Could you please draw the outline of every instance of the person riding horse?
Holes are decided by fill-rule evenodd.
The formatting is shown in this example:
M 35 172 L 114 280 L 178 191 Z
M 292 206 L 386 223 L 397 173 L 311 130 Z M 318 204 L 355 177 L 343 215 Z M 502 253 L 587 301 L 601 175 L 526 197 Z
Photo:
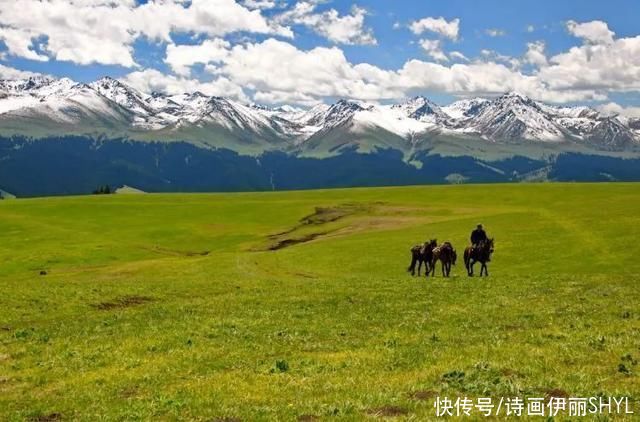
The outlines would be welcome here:
M 474 248 L 476 248 L 480 242 L 487 241 L 488 237 L 486 233 L 483 228 L 483 224 L 478 224 L 475 230 L 473 230 L 470 237 L 471 243 Z
M 491 262 L 491 256 L 494 251 L 494 238 L 489 239 L 483 228 L 482 224 L 478 224 L 475 230 L 472 231 L 470 238 L 472 245 L 466 248 L 464 254 L 464 260 L 469 276 L 473 276 L 473 266 L 475 262 L 480 262 L 482 265 L 480 275 L 488 276 L 487 262 Z

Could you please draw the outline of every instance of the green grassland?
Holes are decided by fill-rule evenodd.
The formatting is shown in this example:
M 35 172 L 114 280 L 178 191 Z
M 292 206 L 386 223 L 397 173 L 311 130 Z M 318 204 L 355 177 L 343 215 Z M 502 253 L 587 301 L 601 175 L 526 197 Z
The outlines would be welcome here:
M 638 415 L 640 402 L 640 184 L 534 184 L 516 185 L 415 187 L 233 194 L 109 195 L 0 201 L 0 420 L 307 420 L 322 419 L 357 420 L 389 416 L 413 421 L 434 418 L 433 396 L 631 396 Z M 488 278 L 467 277 L 460 259 L 450 279 L 413 277 L 406 274 L 410 247 L 429 238 L 452 241 L 460 256 L 475 223 L 483 222 L 497 243 Z

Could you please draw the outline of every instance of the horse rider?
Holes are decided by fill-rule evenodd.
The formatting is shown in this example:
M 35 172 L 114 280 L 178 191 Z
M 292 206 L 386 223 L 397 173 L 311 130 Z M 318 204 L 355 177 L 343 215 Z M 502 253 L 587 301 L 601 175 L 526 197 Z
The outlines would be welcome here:
M 483 228 L 483 224 L 477 224 L 477 225 L 476 229 L 472 231 L 470 238 L 472 246 L 476 248 L 479 243 L 483 241 L 487 241 L 488 239 L 487 235 Z

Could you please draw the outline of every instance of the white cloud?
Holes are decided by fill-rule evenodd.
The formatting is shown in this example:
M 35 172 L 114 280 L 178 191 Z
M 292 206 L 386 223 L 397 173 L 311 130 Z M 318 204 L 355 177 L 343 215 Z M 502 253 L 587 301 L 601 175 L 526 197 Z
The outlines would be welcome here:
M 269 38 L 260 42 L 242 41 L 234 45 L 223 39 L 225 35 L 236 31 L 291 36 L 291 30 L 285 25 L 305 25 L 335 43 L 352 44 L 372 44 L 376 40 L 365 24 L 366 10 L 355 7 L 345 16 L 332 9 L 319 12 L 317 0 L 298 2 L 288 11 L 271 20 L 262 15 L 258 3 L 268 7 L 265 1 L 237 3 L 232 0 L 154 0 L 141 5 L 131 0 L 18 0 L 4 3 L 0 10 L 0 37 L 13 55 L 36 60 L 47 60 L 51 57 L 83 64 L 97 62 L 134 67 L 133 44 L 140 36 L 168 43 L 165 62 L 175 74 L 167 75 L 153 69 L 134 71 L 123 79 L 145 92 L 157 90 L 173 93 L 198 90 L 210 94 L 248 100 L 246 93 L 251 93 L 255 101 L 276 103 L 289 102 L 308 105 L 333 97 L 346 97 L 370 101 L 379 101 L 402 98 L 415 92 L 433 91 L 463 96 L 492 95 L 514 90 L 540 100 L 562 103 L 587 100 L 605 101 L 610 92 L 640 92 L 640 37 L 616 38 L 606 23 L 599 21 L 583 23 L 567 22 L 568 31 L 583 40 L 582 44 L 548 57 L 543 41 L 530 42 L 522 57 L 512 57 L 484 49 L 478 58 L 468 58 L 459 51 L 445 52 L 442 45 L 459 38 L 460 19 L 426 18 L 411 23 L 410 28 L 416 34 L 430 33 L 434 39 L 422 39 L 418 42 L 430 59 L 407 61 L 400 69 L 385 69 L 366 63 L 351 63 L 339 47 L 302 49 L 280 39 Z M 176 33 L 191 34 L 202 41 L 196 45 L 176 45 L 172 37 Z M 191 71 L 195 64 L 202 64 L 212 79 L 204 82 L 193 79 Z M 21 77 L 17 70 L 0 65 L 0 74 Z M 633 108 L 626 107 L 624 113 L 633 112 Z
M 301 50 L 289 43 L 273 39 L 268 39 L 260 43 L 249 43 L 232 47 L 229 52 L 214 69 L 217 76 L 226 78 L 233 84 L 256 92 L 254 100 L 265 102 L 291 102 L 308 105 L 330 97 L 344 97 L 370 101 L 378 101 L 401 98 L 413 92 L 422 91 L 435 91 L 464 96 L 487 95 L 498 95 L 506 91 L 517 91 L 537 99 L 554 102 L 564 102 L 594 99 L 603 100 L 603 96 L 593 89 L 553 89 L 536 74 L 530 75 L 524 73 L 511 63 L 518 60 L 504 56 L 505 63 L 497 62 L 495 52 L 484 60 L 448 65 L 419 60 L 410 60 L 399 70 L 386 70 L 367 63 L 354 64 L 349 62 L 342 51 L 336 47 L 328 48 L 318 47 L 307 51 Z
M 254 94 L 253 98 L 255 102 L 265 104 L 295 104 L 305 106 L 313 106 L 322 103 L 322 100 L 312 95 L 295 92 L 275 91 L 266 92 L 258 91 Z
M 34 72 L 20 70 L 0 64 L 0 79 L 25 79 L 30 77 L 39 76 L 43 76 L 42 74 Z
M 527 51 L 524 58 L 525 62 L 533 65 L 538 67 L 547 66 L 548 62 L 545 52 L 545 43 L 542 41 L 535 41 L 537 42 L 527 43 Z
M 291 44 L 273 39 L 268 39 L 261 43 L 249 43 L 243 46 L 234 46 L 219 71 L 241 86 L 264 93 L 274 92 L 288 93 L 319 98 L 336 96 L 368 100 L 401 96 L 401 92 L 388 90 L 383 84 L 370 82 L 369 77 L 378 81 L 379 77 L 378 68 L 367 64 L 355 65 L 348 62 L 342 51 L 336 47 L 327 48 L 319 47 L 306 51 L 300 50 Z
M 191 66 L 197 63 L 208 64 L 222 61 L 229 54 L 230 43 L 217 37 L 216 39 L 206 40 L 201 44 L 197 45 L 179 45 L 171 44 L 167 45 L 165 62 L 169 65 L 176 74 L 183 76 L 187 76 L 190 74 Z
M 608 102 L 610 103 L 603 104 L 596 107 L 598 111 L 605 115 L 610 116 L 621 116 L 631 118 L 640 118 L 640 107 L 624 107 L 618 104 L 613 102 Z
M 8 49 L 12 54 L 32 60 L 43 61 L 48 61 L 49 59 L 46 55 L 40 54 L 33 49 L 34 41 L 38 36 L 38 34 L 29 30 L 24 31 L 5 27 L 0 27 L 0 41 L 4 42 Z
M 493 50 L 484 49 L 479 52 L 483 58 L 488 61 L 492 61 L 509 65 L 512 69 L 519 69 L 522 64 L 521 60 L 515 57 L 510 56 L 501 54 Z
M 271 38 L 261 42 L 248 42 L 230 47 L 221 40 L 204 42 L 198 46 L 175 46 L 168 50 L 167 61 L 181 76 L 167 76 L 155 71 L 135 72 L 127 77 L 131 83 L 145 90 L 166 90 L 180 92 L 195 89 L 241 98 L 244 94 L 241 87 L 253 93 L 254 101 L 274 103 L 292 103 L 309 105 L 334 97 L 344 97 L 369 101 L 380 101 L 402 98 L 414 92 L 428 91 L 443 92 L 461 96 L 498 95 L 506 91 L 517 91 L 540 100 L 562 103 L 562 102 L 606 99 L 601 90 L 590 86 L 555 86 L 546 79 L 546 71 L 555 64 L 544 63 L 544 43 L 531 43 L 525 55 L 522 59 L 501 55 L 493 51 L 484 51 L 482 58 L 470 61 L 460 52 L 451 53 L 450 58 L 458 61 L 451 65 L 441 64 L 449 59 L 440 48 L 442 40 L 422 40 L 421 45 L 439 63 L 419 60 L 410 60 L 400 69 L 388 70 L 366 63 L 355 64 L 348 61 L 341 49 L 337 47 L 302 50 L 287 42 Z M 217 82 L 202 84 L 188 77 L 190 65 L 205 62 L 205 70 L 211 73 Z M 541 69 L 531 74 L 524 73 L 521 68 L 522 62 L 536 62 Z
M 464 54 L 459 51 L 452 51 L 449 55 L 451 59 L 463 61 L 469 61 L 469 60 Z
M 282 14 L 277 18 L 278 22 L 285 24 L 290 24 L 303 25 L 312 28 L 315 32 L 333 42 L 341 44 L 375 45 L 377 42 L 371 29 L 365 27 L 364 20 L 367 13 L 366 9 L 356 6 L 352 6 L 350 14 L 341 16 L 337 10 L 332 9 L 322 12 L 317 12 L 318 0 L 312 1 L 300 1 L 290 10 Z
M 413 22 L 410 25 L 410 29 L 414 34 L 419 35 L 425 32 L 431 32 L 452 40 L 457 40 L 459 35 L 460 19 L 457 18 L 449 21 L 442 17 L 437 18 L 427 17 Z
M 539 78 L 555 90 L 562 90 L 571 89 L 575 90 L 586 89 L 605 91 L 640 91 L 640 35 L 633 38 L 622 38 L 614 40 L 607 44 L 592 44 L 590 40 L 584 45 L 575 47 L 549 58 L 549 65 L 540 69 Z
M 489 29 L 486 29 L 484 33 L 491 37 L 499 37 L 504 36 L 506 35 L 506 31 L 501 29 L 493 28 Z
M 571 34 L 588 42 L 594 44 L 612 44 L 615 33 L 609 29 L 607 23 L 602 21 L 594 21 L 583 23 L 578 23 L 572 20 L 567 22 L 567 29 Z
M 526 30 L 529 34 L 530 33 L 534 32 L 536 28 L 534 27 L 536 26 L 529 24 L 531 25 L 527 25 Z
M 468 64 L 457 63 L 450 66 L 414 60 L 410 60 L 397 72 L 397 83 L 405 89 L 410 90 L 431 90 L 463 96 L 489 96 L 498 95 L 507 91 L 515 91 L 539 100 L 563 103 L 561 102 L 577 101 L 589 99 L 603 99 L 594 92 L 590 91 L 552 91 L 534 75 L 528 75 L 500 63 L 478 61 Z
M 0 11 L 0 40 L 4 41 L 12 55 L 34 60 L 46 60 L 47 56 L 37 53 L 34 47 L 34 40 L 41 39 L 40 50 L 57 60 L 65 60 L 80 64 L 101 63 L 132 67 L 136 65 L 133 56 L 133 44 L 138 38 L 143 37 L 170 42 L 172 32 L 201 34 L 219 36 L 238 31 L 278 35 L 289 37 L 294 36 L 289 28 L 269 21 L 257 10 L 250 10 L 232 0 L 154 0 L 139 5 L 130 0 L 13 0 L 3 2 Z
M 265 10 L 274 8 L 279 7 L 279 3 L 275 1 L 271 0 L 244 0 L 242 3 L 244 6 L 250 9 L 263 9 Z
M 449 59 L 442 49 L 440 40 L 432 40 L 424 39 L 420 41 L 420 46 L 424 49 L 428 56 L 429 56 L 435 60 L 440 62 L 444 62 L 449 61 Z

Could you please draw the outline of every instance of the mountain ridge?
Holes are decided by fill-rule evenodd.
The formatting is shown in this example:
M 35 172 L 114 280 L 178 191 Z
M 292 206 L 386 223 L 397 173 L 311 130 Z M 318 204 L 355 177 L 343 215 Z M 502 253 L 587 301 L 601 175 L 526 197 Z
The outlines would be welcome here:
M 455 151 L 462 144 L 477 139 L 479 145 L 501 145 L 495 149 L 512 148 L 516 150 L 530 148 L 580 150 L 585 149 L 596 153 L 619 152 L 637 153 L 640 148 L 640 120 L 605 115 L 590 107 L 565 107 L 545 104 L 512 92 L 490 99 L 462 99 L 441 107 L 422 95 L 395 104 L 381 105 L 346 99 L 342 99 L 331 105 L 322 104 L 306 110 L 285 106 L 275 108 L 243 103 L 223 97 L 209 96 L 199 92 L 170 95 L 156 92 L 145 94 L 121 81 L 108 77 L 86 84 L 74 82 L 66 78 L 33 77 L 20 80 L 0 80 L 0 134 L 7 136 L 18 135 L 39 138 L 53 135 L 76 134 L 96 136 L 103 135 L 150 141 L 184 141 L 205 147 L 225 148 L 249 155 L 258 155 L 266 151 L 280 151 L 296 154 L 339 154 L 342 146 L 365 152 L 390 146 L 401 150 L 407 159 L 418 151 L 429 150 L 436 141 L 446 140 Z

